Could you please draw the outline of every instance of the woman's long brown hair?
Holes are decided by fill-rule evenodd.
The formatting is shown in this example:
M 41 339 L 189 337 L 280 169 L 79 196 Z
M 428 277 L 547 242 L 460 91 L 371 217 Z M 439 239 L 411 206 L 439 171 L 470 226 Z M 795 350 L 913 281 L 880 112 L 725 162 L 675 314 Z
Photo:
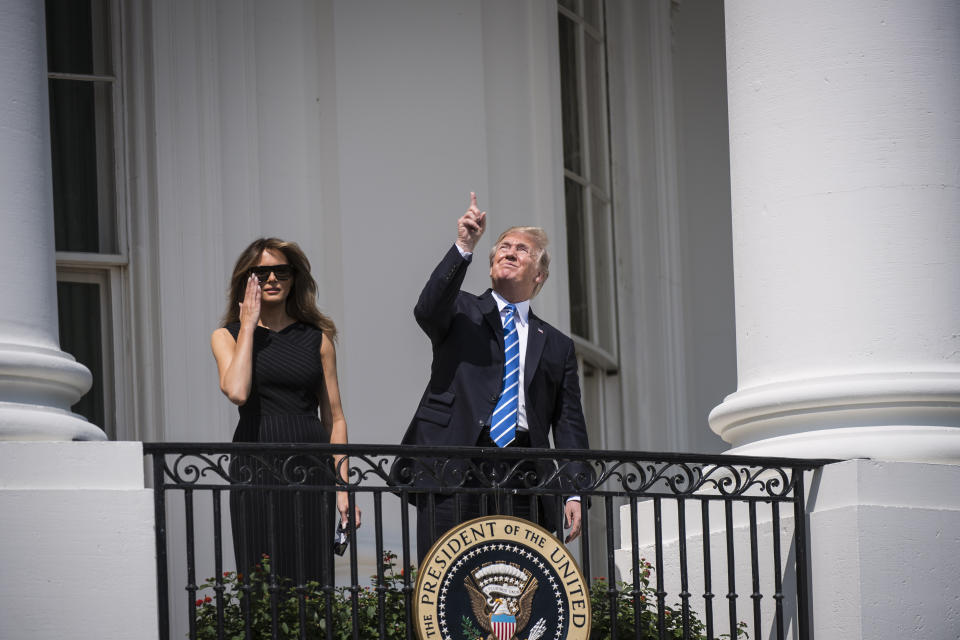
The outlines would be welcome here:
M 274 238 L 260 238 L 251 243 L 239 256 L 234 267 L 227 295 L 227 307 L 221 321 L 221 327 L 239 320 L 239 305 L 244 296 L 250 269 L 257 265 L 263 252 L 267 250 L 282 253 L 294 270 L 292 287 L 286 301 L 286 313 L 297 321 L 312 325 L 324 332 L 330 340 L 335 340 L 337 332 L 334 322 L 317 308 L 317 285 L 311 274 L 309 261 L 297 243 Z

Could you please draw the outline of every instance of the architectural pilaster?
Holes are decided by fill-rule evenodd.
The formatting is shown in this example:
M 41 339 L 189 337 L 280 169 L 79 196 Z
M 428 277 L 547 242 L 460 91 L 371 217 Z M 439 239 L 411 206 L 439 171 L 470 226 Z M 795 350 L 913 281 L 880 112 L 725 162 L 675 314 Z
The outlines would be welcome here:
M 911 3 L 815 0 L 802 3 L 729 2 L 725 4 L 730 132 L 738 377 L 738 389 L 710 413 L 711 428 L 742 454 L 960 462 L 960 150 L 960 5 L 952 0 L 927 0 Z
M 57 316 L 49 124 L 43 3 L 32 0 L 1 0 L 0 43 L 0 219 L 0 362 L 0 440 L 94 440 L 106 437 L 100 429 L 70 411 L 70 407 L 89 389 L 92 380 L 88 370 L 59 348 Z

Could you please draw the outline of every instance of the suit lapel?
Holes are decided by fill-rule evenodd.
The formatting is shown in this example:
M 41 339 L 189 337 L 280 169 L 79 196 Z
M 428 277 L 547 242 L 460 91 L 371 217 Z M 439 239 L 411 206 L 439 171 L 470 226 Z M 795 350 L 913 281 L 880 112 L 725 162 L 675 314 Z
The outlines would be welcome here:
M 480 296 L 480 310 L 485 320 L 490 327 L 499 345 L 501 352 L 504 348 L 503 326 L 497 304 L 492 295 L 491 290 L 488 289 L 485 293 Z
M 524 388 L 526 392 L 536 371 L 546 342 L 546 335 L 543 329 L 543 322 L 530 311 L 528 317 L 529 324 L 527 334 L 527 345 L 524 370 Z

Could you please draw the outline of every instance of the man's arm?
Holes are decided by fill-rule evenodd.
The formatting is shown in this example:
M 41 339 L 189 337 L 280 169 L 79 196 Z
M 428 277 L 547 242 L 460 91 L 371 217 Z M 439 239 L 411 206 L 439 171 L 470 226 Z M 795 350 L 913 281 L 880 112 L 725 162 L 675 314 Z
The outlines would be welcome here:
M 560 449 L 587 449 L 589 446 L 581 400 L 581 394 L 575 348 L 572 340 L 567 339 L 567 350 L 564 360 L 564 371 L 559 394 L 557 399 L 552 422 L 555 446 Z
M 479 209 L 477 205 L 476 194 L 472 191 L 469 209 L 458 220 L 458 228 L 456 246 L 451 248 L 433 272 L 421 293 L 414 310 L 415 317 L 419 325 L 434 343 L 441 341 L 446 335 L 453 318 L 455 301 L 464 280 L 474 247 L 483 234 L 486 224 L 486 212 Z
M 453 318 L 456 298 L 460 291 L 470 260 L 462 256 L 456 246 L 452 246 L 434 270 L 424 287 L 414 309 L 414 315 L 418 324 L 434 343 L 442 341 L 449 329 Z
M 564 363 L 564 372 L 554 420 L 554 441 L 557 448 L 564 449 L 588 449 L 589 446 L 582 406 L 576 357 L 573 341 L 569 341 L 568 348 Z M 579 496 L 573 496 L 566 499 L 564 506 L 564 527 L 570 530 L 564 541 L 568 544 L 580 535 L 582 523 L 583 508 Z M 571 463 L 567 467 L 573 474 L 590 473 L 589 469 L 578 463 Z M 575 479 L 570 477 L 571 482 Z

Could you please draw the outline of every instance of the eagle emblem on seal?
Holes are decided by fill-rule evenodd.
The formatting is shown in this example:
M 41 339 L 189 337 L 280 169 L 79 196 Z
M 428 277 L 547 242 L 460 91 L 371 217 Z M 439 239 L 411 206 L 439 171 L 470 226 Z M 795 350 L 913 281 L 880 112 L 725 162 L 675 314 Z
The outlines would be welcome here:
M 464 581 L 468 592 L 473 613 L 480 625 L 488 634 L 483 640 L 519 640 L 517 634 L 527 626 L 531 614 L 533 599 L 538 587 L 538 581 L 530 572 L 511 563 L 491 562 L 478 567 L 471 572 Z

